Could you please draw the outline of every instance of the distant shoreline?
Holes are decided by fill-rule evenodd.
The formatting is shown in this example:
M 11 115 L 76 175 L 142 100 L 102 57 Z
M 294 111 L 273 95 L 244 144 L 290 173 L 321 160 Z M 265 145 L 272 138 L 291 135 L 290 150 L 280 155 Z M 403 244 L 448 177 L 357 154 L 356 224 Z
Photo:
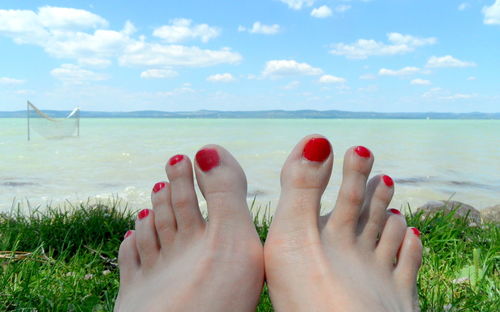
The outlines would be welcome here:
M 81 111 L 80 118 L 185 118 L 240 119 L 248 118 L 271 119 L 425 119 L 447 119 L 470 120 L 478 119 L 483 120 L 496 120 L 500 119 L 500 113 L 483 113 L 479 112 L 461 113 L 416 112 L 402 113 L 404 112 L 393 112 L 389 113 L 377 112 L 357 112 L 333 110 L 322 111 L 312 110 L 299 110 L 293 111 L 277 110 L 255 111 L 225 111 L 205 110 L 186 112 L 177 112 L 155 111 L 147 111 L 117 112 Z M 26 110 L 19 111 L 0 111 L 0 118 L 26 118 Z M 42 111 L 51 117 L 60 118 L 64 118 L 72 111 L 47 110 Z

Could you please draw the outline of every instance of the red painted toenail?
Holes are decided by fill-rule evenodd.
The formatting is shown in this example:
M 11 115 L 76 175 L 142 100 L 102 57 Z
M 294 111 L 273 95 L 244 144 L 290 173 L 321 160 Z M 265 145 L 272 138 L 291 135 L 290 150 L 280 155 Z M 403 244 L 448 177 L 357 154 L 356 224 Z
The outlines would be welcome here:
M 365 147 L 361 146 L 357 146 L 354 150 L 359 156 L 365 158 L 369 158 L 371 154 L 370 150 Z
M 303 151 L 303 157 L 310 161 L 321 162 L 325 161 L 331 153 L 331 148 L 330 144 L 328 140 L 324 138 L 311 138 L 306 144 Z
M 179 155 L 181 154 L 173 156 L 169 160 L 169 165 L 172 166 L 173 166 L 178 163 L 184 159 L 184 155 Z
M 142 219 L 148 216 L 150 212 L 149 209 L 145 209 L 141 210 L 138 214 L 138 218 L 141 219 Z
M 155 184 L 153 188 L 153 192 L 156 193 L 158 192 L 165 187 L 166 184 L 163 182 L 159 182 Z
M 220 158 L 218 153 L 216 149 L 211 148 L 207 148 L 199 151 L 197 153 L 195 157 L 198 164 L 198 165 L 202 171 L 206 172 L 218 166 L 220 162 Z
M 383 182 L 387 185 L 385 186 L 392 187 L 394 185 L 394 181 L 393 180 L 390 176 L 385 175 L 384 174 L 382 178 Z
M 414 234 L 418 237 L 420 237 L 421 233 L 417 228 L 413 227 L 411 228 L 410 228 Z
M 132 235 L 133 231 L 129 230 L 125 233 L 124 238 L 130 237 L 128 236 Z
M 389 209 L 390 212 L 397 215 L 401 215 L 401 212 L 397 209 L 391 208 L 393 209 Z

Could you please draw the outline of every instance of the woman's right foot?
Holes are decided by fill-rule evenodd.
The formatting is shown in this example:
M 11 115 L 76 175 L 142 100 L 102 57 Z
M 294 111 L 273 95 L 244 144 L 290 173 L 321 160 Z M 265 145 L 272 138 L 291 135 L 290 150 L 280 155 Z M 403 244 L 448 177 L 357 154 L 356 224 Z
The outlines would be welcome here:
M 327 216 L 319 217 L 321 197 L 328 183 L 332 171 L 333 155 L 330 144 L 325 138 L 315 135 L 304 138 L 293 150 L 282 169 L 281 180 L 282 188 L 281 197 L 264 248 L 266 277 L 273 305 L 277 311 L 418 311 L 416 277 L 421 261 L 422 247 L 418 230 L 414 228 L 407 228 L 404 217 L 395 209 L 387 209 L 393 193 L 393 182 L 390 177 L 381 175 L 373 177 L 367 184 L 367 179 L 373 163 L 373 156 L 369 150 L 361 146 L 350 148 L 346 153 L 344 160 L 343 179 L 335 209 Z

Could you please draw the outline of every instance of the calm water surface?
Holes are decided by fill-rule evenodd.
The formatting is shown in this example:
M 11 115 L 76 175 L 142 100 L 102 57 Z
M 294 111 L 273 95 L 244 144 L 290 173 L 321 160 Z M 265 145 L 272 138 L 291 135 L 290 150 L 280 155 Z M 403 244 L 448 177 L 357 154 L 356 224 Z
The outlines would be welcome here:
M 242 165 L 248 177 L 250 200 L 256 195 L 258 203 L 275 208 L 279 192 L 279 175 L 282 164 L 297 141 L 307 134 L 319 133 L 328 137 L 333 144 L 335 156 L 334 174 L 323 199 L 323 208 L 333 208 L 339 186 L 344 151 L 352 145 L 364 145 L 371 149 L 375 156 L 373 174 L 386 173 L 396 180 L 396 192 L 391 206 L 398 208 L 409 203 L 413 208 L 431 200 L 438 200 L 451 198 L 471 204 L 479 209 L 500 203 L 500 120 L 360 120 L 334 119 L 323 120 L 239 119 L 81 119 L 81 137 L 47 140 L 35 134 L 29 143 L 26 139 L 26 119 L 0 119 L 0 211 L 7 211 L 17 203 L 44 207 L 47 203 L 58 204 L 66 201 L 75 202 L 92 198 L 106 199 L 115 196 L 122 198 L 134 209 L 149 207 L 150 189 L 155 182 L 165 179 L 164 166 L 169 157 L 180 152 L 192 157 L 203 144 L 214 143 L 222 145 L 232 152 Z M 203 197 L 199 196 L 200 203 L 204 206 Z

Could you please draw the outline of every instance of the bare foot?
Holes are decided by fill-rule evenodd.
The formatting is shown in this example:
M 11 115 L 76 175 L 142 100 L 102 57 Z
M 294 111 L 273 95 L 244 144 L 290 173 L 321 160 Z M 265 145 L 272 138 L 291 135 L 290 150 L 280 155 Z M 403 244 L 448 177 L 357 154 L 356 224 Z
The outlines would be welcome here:
M 170 183 L 164 182 L 157 183 L 153 189 L 152 196 L 153 209 L 139 212 L 134 231 L 128 231 L 119 251 L 120 281 L 120 288 L 114 311 L 255 311 L 264 280 L 263 250 L 246 203 L 247 182 L 243 171 L 232 155 L 220 146 L 210 145 L 197 152 L 195 170 L 198 184 L 207 202 L 209 223 L 203 219 L 199 209 L 193 182 L 192 165 L 187 156 L 177 155 L 170 159 L 166 169 Z
M 331 174 L 333 158 L 330 142 L 317 135 L 305 137 L 294 149 L 283 167 L 281 177 L 282 190 L 280 201 L 264 247 L 266 277 L 274 307 L 278 311 L 417 311 L 418 307 L 416 277 L 421 261 L 422 246 L 417 228 L 407 228 L 404 217 L 395 209 L 386 210 L 394 191 L 392 178 L 385 176 L 376 176 L 367 181 L 374 159 L 370 151 L 363 147 L 353 147 L 347 151 L 344 160 L 343 179 L 335 208 L 329 215 L 319 217 L 320 201 Z

